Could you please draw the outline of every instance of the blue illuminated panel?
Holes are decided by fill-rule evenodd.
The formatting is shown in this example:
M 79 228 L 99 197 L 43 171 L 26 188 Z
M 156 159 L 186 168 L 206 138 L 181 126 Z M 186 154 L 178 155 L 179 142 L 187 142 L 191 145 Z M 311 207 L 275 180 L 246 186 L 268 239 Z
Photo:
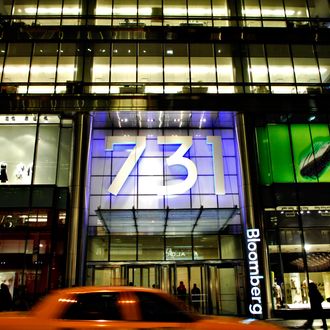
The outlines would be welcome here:
M 95 215 L 95 208 L 110 209 L 132 209 L 133 205 L 137 209 L 163 209 L 167 207 L 174 208 L 198 208 L 202 205 L 206 208 L 231 208 L 239 205 L 238 190 L 238 184 L 237 157 L 235 151 L 234 129 L 200 130 L 196 129 L 186 130 L 171 130 L 164 133 L 156 129 L 138 131 L 136 130 L 94 130 L 92 144 L 91 184 L 90 207 L 90 215 Z M 187 176 L 187 168 L 178 165 L 168 166 L 165 160 L 178 149 L 178 145 L 158 144 L 157 136 L 164 134 L 170 136 L 176 135 L 181 136 L 192 136 L 192 145 L 184 156 L 189 159 L 195 164 L 197 171 L 197 179 L 192 187 L 179 195 L 158 195 L 159 186 L 170 185 L 184 181 Z M 114 145 L 113 150 L 105 150 L 107 136 L 128 136 L 146 136 L 146 146 L 141 156 L 121 187 L 117 195 L 109 193 L 108 189 L 135 145 Z M 207 143 L 207 136 L 213 136 L 213 134 L 222 138 L 222 147 L 224 178 L 225 194 L 216 196 L 214 188 L 214 178 L 212 146 Z

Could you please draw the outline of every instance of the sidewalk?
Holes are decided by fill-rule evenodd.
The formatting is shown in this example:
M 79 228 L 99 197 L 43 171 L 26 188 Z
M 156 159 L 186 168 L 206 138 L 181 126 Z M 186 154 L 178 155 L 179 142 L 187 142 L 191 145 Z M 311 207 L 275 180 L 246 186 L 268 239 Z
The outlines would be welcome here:
M 298 319 L 293 320 L 283 319 L 269 319 L 266 321 L 280 325 L 285 328 L 291 329 L 300 327 L 301 326 L 306 322 L 306 319 L 296 320 Z M 322 325 L 322 320 L 318 319 L 316 319 L 313 324 L 313 328 L 316 329 L 320 329 Z M 327 323 L 329 330 L 330 328 L 330 319 L 327 319 Z

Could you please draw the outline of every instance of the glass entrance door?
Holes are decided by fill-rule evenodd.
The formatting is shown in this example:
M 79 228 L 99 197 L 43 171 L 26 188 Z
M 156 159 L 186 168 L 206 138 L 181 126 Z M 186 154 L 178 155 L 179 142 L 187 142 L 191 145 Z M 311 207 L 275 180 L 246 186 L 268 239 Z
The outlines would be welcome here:
M 132 266 L 128 265 L 125 271 L 125 278 L 127 282 L 127 286 L 128 285 L 152 288 L 151 287 L 157 288 L 161 288 L 161 266 L 157 265 L 150 266 L 148 265 L 136 265 Z
M 182 281 L 186 289 L 186 293 L 183 298 L 185 302 L 201 313 L 218 315 L 222 314 L 231 315 L 244 314 L 246 301 L 244 269 L 242 265 L 238 264 L 168 264 L 146 265 L 126 264 L 126 265 L 103 267 L 91 267 L 88 272 L 90 274 L 88 284 L 93 285 L 128 285 L 152 288 L 153 287 L 158 288 L 173 295 L 178 296 L 178 287 Z M 199 291 L 192 291 L 193 287 L 197 287 Z

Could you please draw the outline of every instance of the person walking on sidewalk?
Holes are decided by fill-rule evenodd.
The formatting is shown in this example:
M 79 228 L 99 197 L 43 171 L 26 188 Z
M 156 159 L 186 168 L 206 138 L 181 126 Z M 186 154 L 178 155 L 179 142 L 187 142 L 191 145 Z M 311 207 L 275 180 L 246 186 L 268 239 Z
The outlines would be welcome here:
M 328 329 L 324 312 L 322 305 L 322 303 L 324 300 L 323 296 L 322 296 L 314 282 L 310 282 L 308 285 L 308 294 L 310 299 L 311 313 L 309 318 L 303 326 L 303 328 L 310 329 L 308 328 L 313 328 L 313 323 L 315 319 L 322 319 L 322 323 L 323 323 L 322 329 Z

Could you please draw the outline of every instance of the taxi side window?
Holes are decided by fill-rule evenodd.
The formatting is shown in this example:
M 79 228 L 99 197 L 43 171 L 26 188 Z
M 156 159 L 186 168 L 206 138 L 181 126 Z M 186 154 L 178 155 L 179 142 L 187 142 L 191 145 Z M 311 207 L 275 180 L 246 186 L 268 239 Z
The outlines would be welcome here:
M 120 308 L 117 302 L 118 300 L 119 294 L 115 292 L 113 293 L 100 293 L 92 293 L 78 294 L 75 299 L 71 299 L 68 307 L 60 319 L 81 320 L 122 320 Z
M 142 317 L 142 321 L 159 322 L 193 322 L 194 320 L 184 309 L 180 308 L 180 306 L 173 303 L 164 298 L 159 295 L 147 292 L 136 292 L 137 298 L 138 296 Z

